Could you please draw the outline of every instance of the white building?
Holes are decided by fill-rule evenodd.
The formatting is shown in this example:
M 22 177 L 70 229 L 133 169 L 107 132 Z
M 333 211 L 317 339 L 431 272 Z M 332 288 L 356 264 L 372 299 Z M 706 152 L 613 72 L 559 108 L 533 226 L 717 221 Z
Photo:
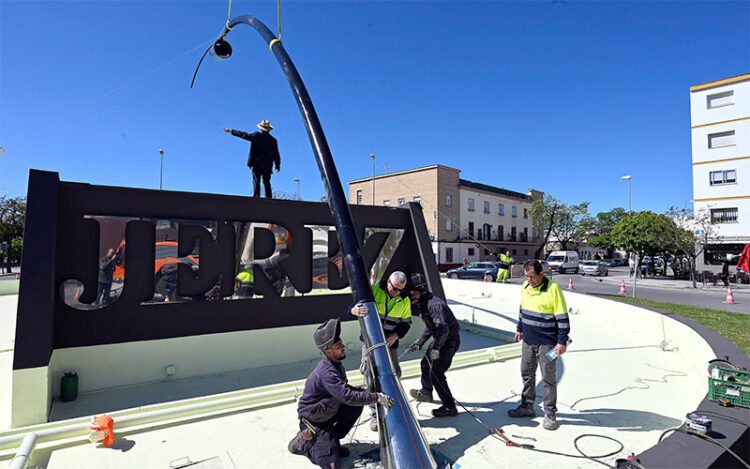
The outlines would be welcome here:
M 718 264 L 725 259 L 727 254 L 739 254 L 746 243 L 750 243 L 750 73 L 694 86 L 690 87 L 694 213 L 708 211 L 716 228 L 716 235 L 710 239 L 704 254 L 704 264 Z

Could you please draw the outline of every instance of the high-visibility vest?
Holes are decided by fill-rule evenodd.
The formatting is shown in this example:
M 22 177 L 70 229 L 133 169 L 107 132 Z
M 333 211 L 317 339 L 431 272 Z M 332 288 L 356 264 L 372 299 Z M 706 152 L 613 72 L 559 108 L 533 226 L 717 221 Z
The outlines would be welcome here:
M 386 334 L 394 332 L 400 323 L 406 323 L 411 324 L 411 303 L 409 298 L 401 295 L 392 298 L 378 285 L 372 286 L 376 307 L 383 323 L 383 329 Z
M 539 287 L 532 287 L 528 282 L 524 282 L 521 289 L 521 300 L 520 305 L 518 331 L 523 333 L 523 340 L 527 343 L 535 345 L 550 344 L 566 344 L 570 328 L 567 306 L 561 288 L 546 276 Z

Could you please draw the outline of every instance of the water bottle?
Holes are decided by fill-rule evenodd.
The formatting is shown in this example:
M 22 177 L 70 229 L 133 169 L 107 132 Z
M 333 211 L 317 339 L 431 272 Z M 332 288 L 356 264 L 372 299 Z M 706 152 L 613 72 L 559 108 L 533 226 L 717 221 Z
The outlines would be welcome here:
M 554 361 L 558 356 L 557 347 L 553 348 L 546 354 L 550 361 Z M 572 339 L 568 338 L 566 345 L 566 346 L 572 343 Z

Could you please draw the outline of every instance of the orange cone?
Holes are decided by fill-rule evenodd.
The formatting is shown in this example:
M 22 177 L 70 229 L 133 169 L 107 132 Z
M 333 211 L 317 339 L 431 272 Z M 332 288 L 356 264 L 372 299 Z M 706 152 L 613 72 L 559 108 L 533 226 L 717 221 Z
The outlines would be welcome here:
M 574 290 L 574 287 L 572 277 L 569 277 L 568 291 L 569 290 Z
M 622 280 L 618 294 L 622 296 L 624 296 L 627 294 L 625 285 L 624 280 Z
M 730 284 L 728 287 L 725 301 L 722 303 L 729 304 L 735 304 L 735 300 L 734 300 L 732 291 L 731 286 Z

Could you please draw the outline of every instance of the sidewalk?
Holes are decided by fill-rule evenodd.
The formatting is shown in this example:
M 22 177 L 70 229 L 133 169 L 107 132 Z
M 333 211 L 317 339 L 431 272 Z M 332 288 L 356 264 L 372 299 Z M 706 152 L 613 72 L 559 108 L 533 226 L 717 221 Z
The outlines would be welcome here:
M 697 288 L 693 289 L 693 285 L 691 280 L 678 280 L 669 277 L 665 278 L 639 278 L 636 285 L 643 287 L 673 289 L 682 289 L 713 291 L 726 291 L 727 287 L 724 287 L 720 282 L 715 286 L 712 284 L 703 285 L 700 281 L 696 283 Z M 628 276 L 610 276 L 608 277 L 592 277 L 603 283 L 619 285 L 623 279 L 626 285 L 630 287 L 634 279 Z M 750 294 L 750 285 L 731 284 L 733 293 Z

